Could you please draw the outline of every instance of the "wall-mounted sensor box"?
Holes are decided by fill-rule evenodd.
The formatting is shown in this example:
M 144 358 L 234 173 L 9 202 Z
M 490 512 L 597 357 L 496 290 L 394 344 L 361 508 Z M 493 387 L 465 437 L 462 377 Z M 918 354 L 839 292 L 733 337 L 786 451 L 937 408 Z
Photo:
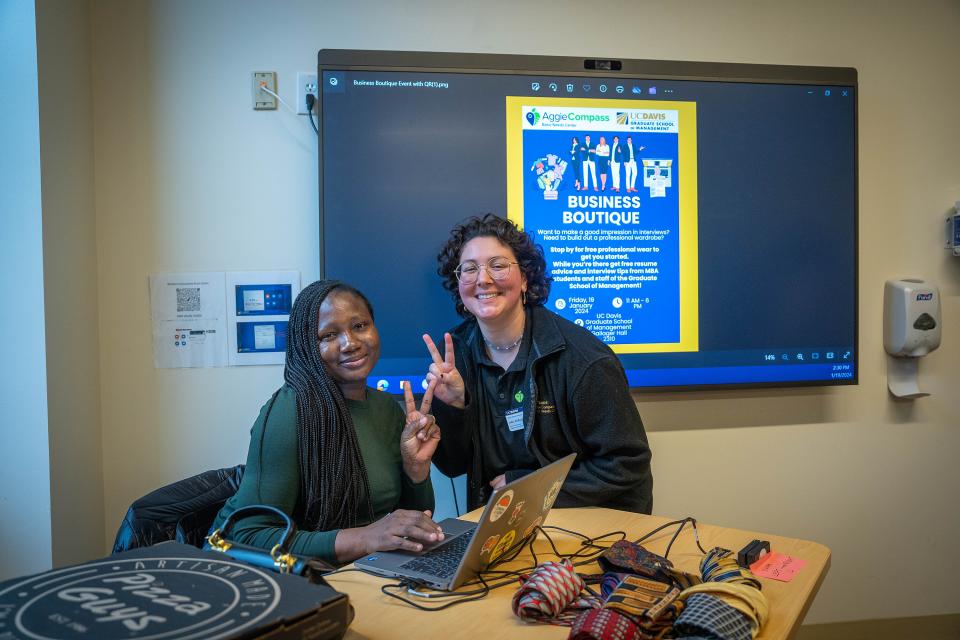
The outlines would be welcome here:
M 945 248 L 951 251 L 953 256 L 960 256 L 960 200 L 955 205 L 955 210 L 951 215 L 946 218 L 946 241 Z
M 939 293 L 936 287 L 928 284 L 922 280 L 906 278 L 886 281 L 884 289 L 884 348 L 890 355 L 904 357 L 917 357 L 925 355 L 939 347 L 941 339 L 941 326 Z

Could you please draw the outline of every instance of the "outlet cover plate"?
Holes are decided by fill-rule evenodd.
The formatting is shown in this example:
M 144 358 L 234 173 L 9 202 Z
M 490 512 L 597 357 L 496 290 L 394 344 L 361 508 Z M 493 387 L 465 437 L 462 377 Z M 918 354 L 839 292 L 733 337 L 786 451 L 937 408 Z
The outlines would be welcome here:
M 306 98 L 307 94 L 312 94 L 317 98 L 317 83 L 318 77 L 316 73 L 308 72 L 297 72 L 297 88 L 296 103 L 297 113 L 301 115 L 307 115 Z
M 276 72 L 268 71 L 255 71 L 252 75 L 252 88 L 253 110 L 276 110 L 278 106 L 277 99 L 273 96 L 266 92 L 261 90 L 262 85 L 276 93 L 277 91 L 277 85 Z

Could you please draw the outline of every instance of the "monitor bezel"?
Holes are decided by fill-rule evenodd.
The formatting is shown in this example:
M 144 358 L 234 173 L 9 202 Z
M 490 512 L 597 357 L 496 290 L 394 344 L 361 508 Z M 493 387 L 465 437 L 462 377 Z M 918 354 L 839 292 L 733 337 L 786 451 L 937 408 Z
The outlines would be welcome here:
M 499 75 L 608 77 L 612 78 L 834 86 L 853 86 L 854 114 L 854 250 L 853 317 L 854 321 L 853 376 L 845 379 L 650 386 L 631 387 L 632 392 L 646 394 L 663 392 L 846 386 L 859 384 L 859 158 L 858 73 L 857 68 L 743 63 L 530 55 L 452 52 L 332 49 L 320 49 L 318 53 L 317 76 L 319 80 L 325 70 L 495 74 Z M 323 169 L 324 165 L 322 114 L 323 110 L 323 92 L 319 92 L 317 103 L 319 242 L 319 275 L 325 278 L 325 252 L 323 235 L 325 226 Z

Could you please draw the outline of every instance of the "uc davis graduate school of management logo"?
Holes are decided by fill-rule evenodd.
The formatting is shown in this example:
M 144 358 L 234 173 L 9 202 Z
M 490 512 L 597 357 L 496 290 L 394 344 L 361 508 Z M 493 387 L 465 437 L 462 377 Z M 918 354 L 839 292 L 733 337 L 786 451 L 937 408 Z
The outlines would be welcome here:
M 254 567 L 233 561 L 203 558 L 153 558 L 107 560 L 49 572 L 5 583 L 0 589 L 0 639 L 17 638 L 69 640 L 119 638 L 153 640 L 175 637 L 211 640 L 232 637 L 263 622 L 276 608 L 281 597 L 280 587 L 271 575 Z

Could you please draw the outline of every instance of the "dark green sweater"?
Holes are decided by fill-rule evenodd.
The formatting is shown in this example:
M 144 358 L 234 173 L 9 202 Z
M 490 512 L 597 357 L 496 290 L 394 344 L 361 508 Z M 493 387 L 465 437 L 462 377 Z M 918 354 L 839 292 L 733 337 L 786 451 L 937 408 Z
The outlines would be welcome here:
M 251 439 L 245 473 L 238 491 L 225 505 L 213 523 L 218 528 L 232 512 L 244 506 L 259 504 L 272 505 L 292 515 L 299 499 L 300 485 L 295 391 L 285 384 L 280 390 L 266 420 L 269 403 L 265 404 L 251 431 Z M 399 445 L 405 417 L 399 405 L 387 394 L 368 388 L 366 401 L 347 401 L 357 434 L 360 450 L 367 472 L 375 520 L 396 509 L 426 510 L 434 508 L 434 495 L 429 477 L 423 482 L 414 484 L 403 471 Z M 279 541 L 283 530 L 277 520 L 268 516 L 253 516 L 244 519 L 232 526 L 229 539 L 269 550 Z M 312 532 L 298 531 L 291 547 L 292 553 L 319 557 L 329 562 L 336 562 L 334 545 L 338 530 Z M 367 525 L 365 510 L 357 514 L 359 526 Z

